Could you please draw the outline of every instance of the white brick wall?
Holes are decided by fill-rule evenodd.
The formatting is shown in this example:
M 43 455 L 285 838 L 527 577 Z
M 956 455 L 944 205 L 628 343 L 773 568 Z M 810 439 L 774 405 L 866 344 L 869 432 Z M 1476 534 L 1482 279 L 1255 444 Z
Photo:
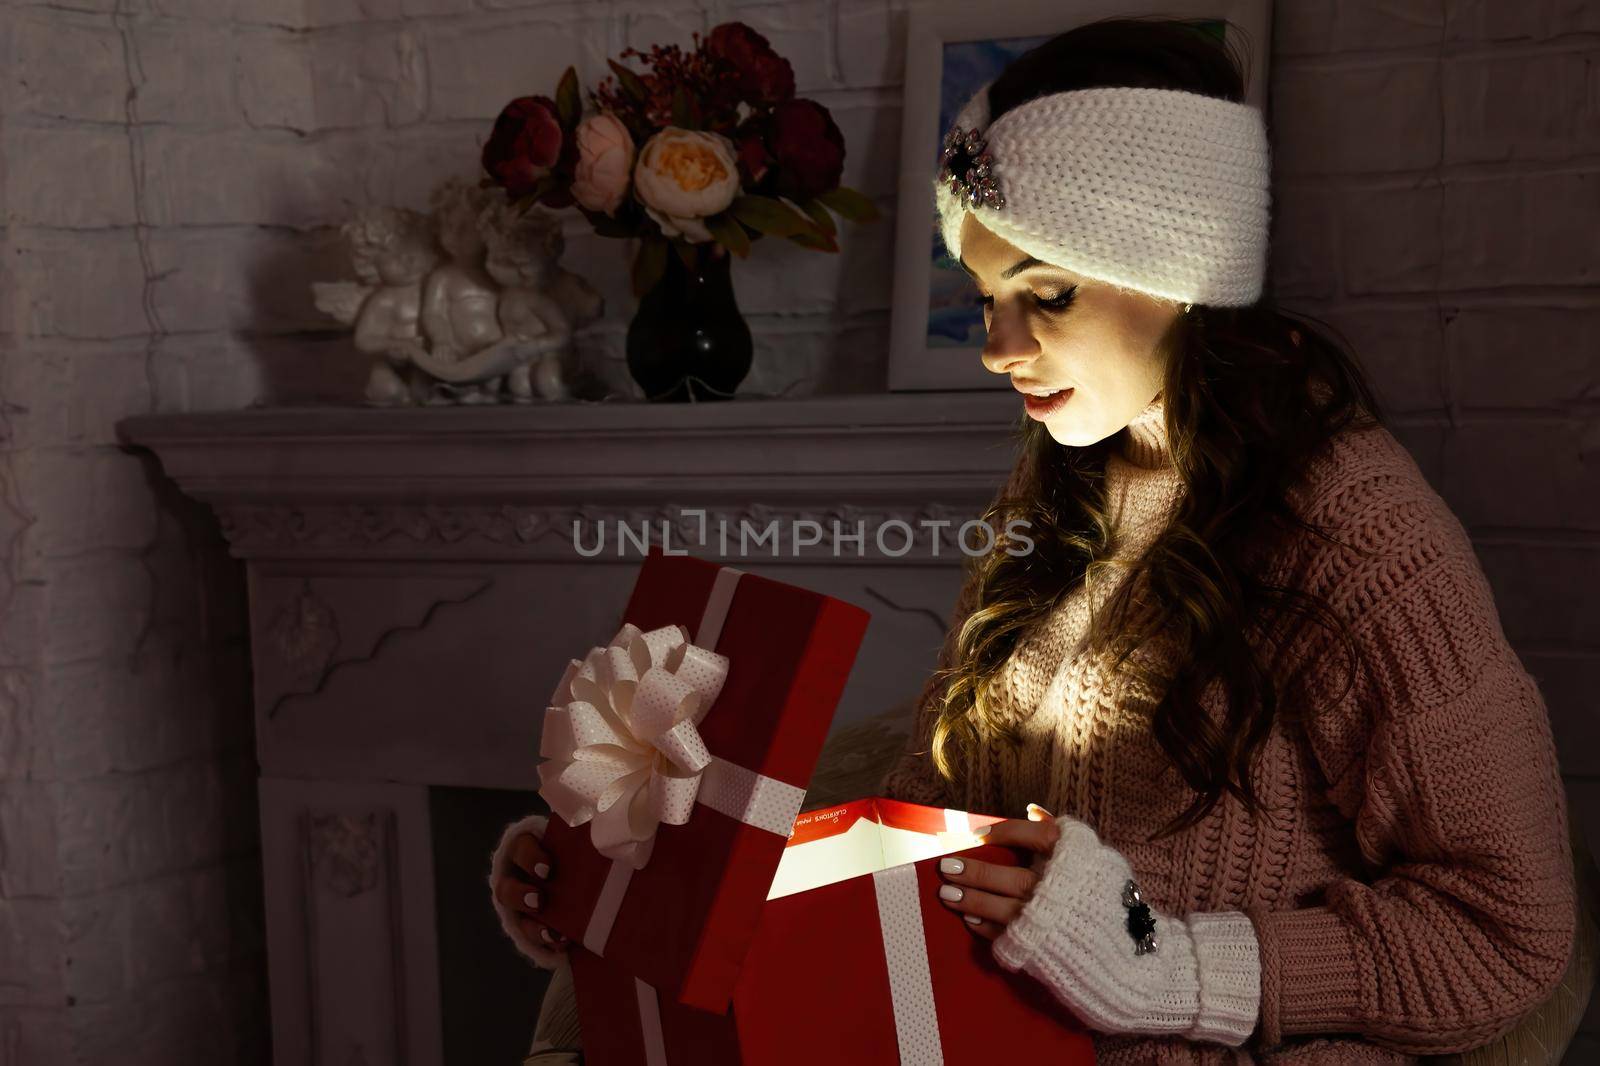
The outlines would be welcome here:
M 801 92 L 826 102 L 847 134 L 846 181 L 877 198 L 884 223 L 843 229 L 843 254 L 831 258 L 773 242 L 735 269 L 738 297 L 758 337 L 750 392 L 862 391 L 884 384 L 906 0 L 809 0 L 781 3 L 485 0 L 15 0 L 0 11 L 0 661 L 0 1064 L 262 1062 L 265 1018 L 241 588 L 207 514 L 166 487 L 151 461 L 119 450 L 111 427 L 125 414 L 354 396 L 365 373 L 310 305 L 302 279 L 342 272 L 331 226 L 366 201 L 424 206 L 427 189 L 448 173 L 470 174 L 496 108 L 513 94 L 550 91 L 567 62 L 591 85 L 620 48 L 678 41 L 734 16 L 757 26 L 793 59 Z M 1271 122 L 1276 152 L 1273 284 L 1284 302 L 1336 325 L 1372 368 L 1417 458 L 1474 533 L 1510 634 L 1549 699 L 1573 801 L 1600 847 L 1600 773 L 1590 699 L 1600 675 L 1600 503 L 1595 236 L 1600 235 L 1600 97 L 1594 92 L 1600 5 L 1559 1 L 1296 0 L 1279 4 L 1273 35 Z M 629 304 L 622 247 L 573 224 L 568 260 L 605 290 L 609 312 L 583 344 L 619 384 Z M 1600 1052 L 1599 1013 L 1575 1055 Z
M 114 423 L 130 413 L 248 404 L 266 383 L 316 394 L 307 356 L 283 339 L 320 323 L 291 277 L 323 269 L 329 238 L 315 229 L 365 194 L 292 128 L 312 108 L 311 64 L 281 60 L 305 22 L 300 6 L 209 0 L 66 0 L 0 10 L 0 216 L 4 276 L 0 299 L 0 681 L 0 1064 L 265 1062 L 264 965 L 241 578 L 205 510 L 173 491 L 149 457 L 117 447 Z

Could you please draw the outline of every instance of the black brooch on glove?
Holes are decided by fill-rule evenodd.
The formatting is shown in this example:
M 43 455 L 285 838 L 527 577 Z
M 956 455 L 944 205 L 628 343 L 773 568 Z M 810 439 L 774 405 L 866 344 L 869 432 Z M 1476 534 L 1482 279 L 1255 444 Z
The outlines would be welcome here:
M 1128 908 L 1127 927 L 1135 942 L 1135 955 L 1141 955 L 1155 951 L 1157 944 L 1155 934 L 1155 922 L 1149 906 L 1144 903 L 1136 883 L 1130 879 L 1124 886 L 1122 900 L 1124 906 Z
M 957 125 L 947 133 L 942 147 L 940 179 L 949 182 L 952 194 L 965 199 L 970 207 L 987 206 L 998 209 L 1004 206 L 1005 200 L 991 172 L 992 159 L 986 150 L 986 143 L 976 129 L 964 131 Z

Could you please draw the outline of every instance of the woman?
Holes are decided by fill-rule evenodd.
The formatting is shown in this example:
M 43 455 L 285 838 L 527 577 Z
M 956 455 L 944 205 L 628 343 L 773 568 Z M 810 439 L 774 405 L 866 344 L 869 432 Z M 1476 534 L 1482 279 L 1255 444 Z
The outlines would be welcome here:
M 1019 58 L 965 107 L 946 142 L 956 149 L 937 192 L 943 241 L 979 285 L 988 335 L 981 359 L 1026 395 L 1018 463 L 986 516 L 995 530 L 1024 517 L 1032 549 L 972 559 L 937 669 L 922 693 L 910 747 L 883 784 L 887 796 L 1006 816 L 988 838 L 1033 853 L 1027 868 L 946 860 L 942 897 L 1005 966 L 1040 980 L 1095 1032 L 1100 1063 L 1398 1063 L 1487 1043 L 1548 996 L 1565 971 L 1576 927 L 1564 796 L 1544 703 L 1502 632 L 1490 592 L 1463 529 L 1387 430 L 1357 366 L 1319 332 L 1261 299 L 1268 216 L 1268 154 L 1259 112 L 1243 105 L 1243 76 L 1216 38 L 1177 22 L 1115 19 L 1071 30 Z M 504 858 L 537 875 L 542 856 L 527 823 L 509 828 L 496 861 L 495 897 L 507 929 L 529 955 L 559 959 Z

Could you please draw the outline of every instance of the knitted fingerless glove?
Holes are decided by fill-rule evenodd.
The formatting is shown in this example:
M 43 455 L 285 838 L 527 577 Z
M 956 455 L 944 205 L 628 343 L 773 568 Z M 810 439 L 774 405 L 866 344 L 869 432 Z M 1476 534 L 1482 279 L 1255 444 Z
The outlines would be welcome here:
M 1094 830 L 1081 821 L 1057 816 L 1060 836 L 1029 902 L 993 945 L 993 954 L 1006 969 L 1027 972 L 1050 988 L 1089 1028 L 1102 1032 L 1171 1035 L 1234 1046 L 1242 1044 L 1256 1028 L 1260 991 L 1259 953 L 1254 929 L 1246 915 L 1238 911 L 1194 913 L 1182 920 L 1150 908 L 1155 925 L 1156 950 L 1137 956 L 1123 900 L 1123 889 L 1133 872 L 1123 854 L 1100 842 Z
M 520 952 L 544 969 L 553 969 L 563 961 L 565 954 L 528 938 L 517 923 L 517 913 L 506 906 L 493 895 L 494 874 L 503 869 L 507 860 L 511 843 L 517 836 L 526 833 L 541 838 L 548 824 L 548 815 L 529 815 L 505 828 L 491 858 L 489 882 L 492 903 L 499 918 L 502 929 Z

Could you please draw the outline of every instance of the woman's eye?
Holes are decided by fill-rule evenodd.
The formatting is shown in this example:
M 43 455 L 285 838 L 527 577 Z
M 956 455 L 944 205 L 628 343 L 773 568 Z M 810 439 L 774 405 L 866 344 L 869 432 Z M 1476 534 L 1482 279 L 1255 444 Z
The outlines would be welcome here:
M 1057 296 L 1045 297 L 1035 295 L 1034 298 L 1037 305 L 1047 310 L 1057 311 L 1065 309 L 1072 302 L 1076 287 L 1072 287 Z M 978 305 L 986 310 L 992 309 L 993 301 L 993 296 L 982 295 L 977 300 Z

